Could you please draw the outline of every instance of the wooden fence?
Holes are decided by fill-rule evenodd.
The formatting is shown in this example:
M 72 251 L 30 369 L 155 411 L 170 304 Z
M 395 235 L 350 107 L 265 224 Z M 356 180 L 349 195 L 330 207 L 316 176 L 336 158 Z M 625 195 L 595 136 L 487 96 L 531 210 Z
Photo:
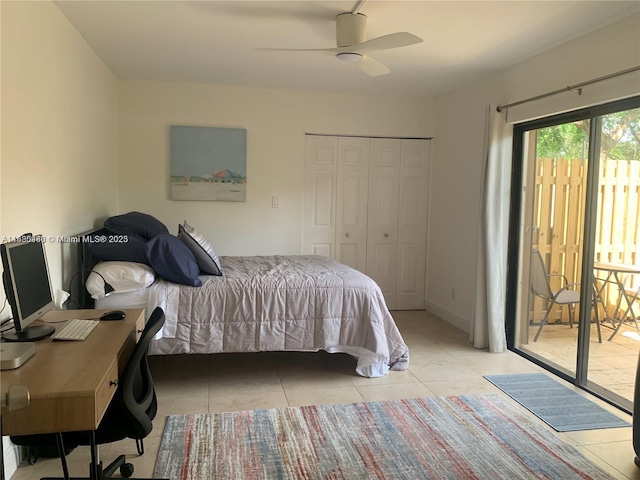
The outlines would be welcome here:
M 582 246 L 585 204 L 587 161 L 579 159 L 538 159 L 536 166 L 534 212 L 533 217 L 534 232 L 533 246 L 540 250 L 549 273 L 559 273 L 565 275 L 569 282 L 579 283 L 581 276 Z M 603 160 L 600 167 L 597 209 L 595 261 L 631 264 L 640 264 L 640 165 L 640 161 Z M 618 291 L 610 288 L 606 295 L 606 301 L 615 303 Z M 629 287 L 640 288 L 640 278 L 629 278 Z M 559 288 L 560 284 L 552 284 L 552 288 Z

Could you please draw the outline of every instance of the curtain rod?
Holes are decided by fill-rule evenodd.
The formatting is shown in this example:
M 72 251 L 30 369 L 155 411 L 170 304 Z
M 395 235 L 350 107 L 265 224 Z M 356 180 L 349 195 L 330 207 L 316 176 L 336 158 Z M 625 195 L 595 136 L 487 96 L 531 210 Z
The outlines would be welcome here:
M 544 98 L 561 93 L 578 89 L 580 94 L 582 87 L 616 77 L 640 70 L 640 65 L 638 65 L 633 67 L 600 77 L 563 88 L 515 102 L 497 106 L 497 111 L 500 112 L 504 109 Z
M 330 136 L 352 138 L 364 138 L 387 139 L 395 139 L 418 140 L 432 140 L 434 137 L 413 137 L 391 136 L 362 135 L 342 134 L 320 133 L 306 132 L 305 131 L 305 135 L 312 136 Z

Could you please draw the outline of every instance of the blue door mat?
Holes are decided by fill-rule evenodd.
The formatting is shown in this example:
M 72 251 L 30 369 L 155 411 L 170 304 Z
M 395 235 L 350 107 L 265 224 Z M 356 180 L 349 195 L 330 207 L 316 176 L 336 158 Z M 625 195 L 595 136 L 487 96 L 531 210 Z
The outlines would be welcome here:
M 631 427 L 630 423 L 603 408 L 595 403 L 543 373 L 523 374 L 485 375 L 484 377 L 516 401 L 522 405 L 558 432 L 624 427 Z

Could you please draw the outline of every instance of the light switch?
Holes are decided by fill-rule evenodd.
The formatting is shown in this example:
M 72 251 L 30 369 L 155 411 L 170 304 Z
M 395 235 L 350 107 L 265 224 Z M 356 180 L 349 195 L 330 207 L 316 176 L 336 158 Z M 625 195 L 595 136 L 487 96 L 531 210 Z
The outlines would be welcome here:
M 272 208 L 279 208 L 279 197 L 277 196 L 272 196 Z

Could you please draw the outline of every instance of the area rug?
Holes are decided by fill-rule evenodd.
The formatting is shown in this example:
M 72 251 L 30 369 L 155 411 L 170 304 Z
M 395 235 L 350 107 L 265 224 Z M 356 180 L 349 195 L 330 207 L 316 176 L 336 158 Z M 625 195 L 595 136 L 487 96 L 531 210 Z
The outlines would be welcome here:
M 154 478 L 177 480 L 230 479 L 309 479 L 391 479 L 395 480 L 450 479 L 613 479 L 609 475 L 528 415 L 496 393 L 466 396 L 418 399 L 190 415 L 173 415 L 168 418 L 157 461 Z
M 523 374 L 487 375 L 484 377 L 557 431 L 562 432 L 593 429 L 624 427 L 629 427 L 630 423 L 609 412 L 587 398 L 568 388 L 544 373 Z

